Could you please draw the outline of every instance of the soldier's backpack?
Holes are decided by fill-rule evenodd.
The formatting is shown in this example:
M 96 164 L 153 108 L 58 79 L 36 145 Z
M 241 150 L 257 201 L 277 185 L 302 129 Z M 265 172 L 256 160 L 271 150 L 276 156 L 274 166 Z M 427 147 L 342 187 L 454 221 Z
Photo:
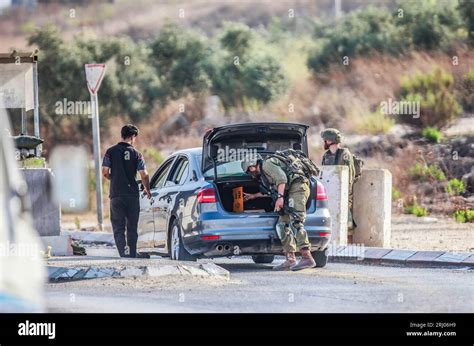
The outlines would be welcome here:
M 364 165 L 364 161 L 358 156 L 352 153 L 351 154 L 353 158 L 354 166 L 355 173 L 354 182 L 358 180 L 360 178 L 362 171 L 362 169 Z M 336 163 L 338 162 L 339 158 L 339 157 L 344 149 L 340 148 L 339 148 L 336 153 L 336 157 L 335 159 Z
M 282 161 L 285 165 L 287 171 L 285 172 L 288 176 L 299 175 L 304 176 L 309 179 L 313 176 L 318 176 L 320 171 L 318 167 L 301 151 L 292 149 L 289 149 L 281 151 L 277 151 L 269 157 L 274 157 Z

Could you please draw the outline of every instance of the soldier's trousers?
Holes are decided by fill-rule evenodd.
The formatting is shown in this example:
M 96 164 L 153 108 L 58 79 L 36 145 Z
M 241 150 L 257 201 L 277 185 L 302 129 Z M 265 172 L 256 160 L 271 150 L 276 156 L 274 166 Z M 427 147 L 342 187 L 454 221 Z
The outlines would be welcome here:
M 304 228 L 304 223 L 306 216 L 306 204 L 310 194 L 310 190 L 309 183 L 305 182 L 292 182 L 285 201 L 291 209 L 291 213 L 286 212 L 279 217 L 276 228 L 277 228 L 277 233 L 280 239 L 285 253 L 290 252 L 295 252 L 302 248 L 306 248 L 310 249 L 311 246 L 305 229 Z
M 350 184 L 349 188 L 348 211 L 348 235 L 353 235 L 354 233 L 355 223 L 353 217 L 353 188 Z

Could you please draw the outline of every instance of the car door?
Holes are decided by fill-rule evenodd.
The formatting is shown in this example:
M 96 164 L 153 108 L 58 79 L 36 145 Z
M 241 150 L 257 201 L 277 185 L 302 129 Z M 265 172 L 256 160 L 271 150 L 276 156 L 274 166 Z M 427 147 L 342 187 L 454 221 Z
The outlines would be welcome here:
M 151 179 L 150 183 L 151 199 L 148 199 L 146 195 L 142 192 L 140 195 L 140 215 L 138 229 L 138 248 L 150 248 L 154 247 L 154 235 L 155 227 L 154 214 L 156 213 L 157 203 L 157 197 L 160 189 L 163 185 L 171 167 L 174 159 L 174 157 L 167 160 L 160 166 Z
M 168 222 L 171 212 L 175 209 L 179 208 L 180 201 L 176 199 L 179 193 L 180 185 L 183 181 L 183 177 L 188 170 L 187 168 L 189 163 L 186 157 L 181 155 L 176 158 L 162 187 L 158 193 L 154 217 L 155 221 L 155 246 L 160 247 L 166 247 L 167 240 Z

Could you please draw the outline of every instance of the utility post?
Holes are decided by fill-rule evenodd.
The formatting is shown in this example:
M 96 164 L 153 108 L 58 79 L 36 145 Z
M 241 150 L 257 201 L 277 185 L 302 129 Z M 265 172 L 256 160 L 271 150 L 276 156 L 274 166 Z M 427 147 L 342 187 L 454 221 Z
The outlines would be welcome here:
M 97 93 L 105 73 L 106 65 L 104 64 L 86 64 L 85 67 L 87 83 L 91 98 L 91 112 L 93 136 L 93 148 L 96 183 L 96 193 L 97 215 L 98 224 L 100 230 L 103 230 L 103 211 L 102 190 L 103 192 L 102 183 L 101 163 L 100 140 L 100 132 L 99 115 L 98 98 Z

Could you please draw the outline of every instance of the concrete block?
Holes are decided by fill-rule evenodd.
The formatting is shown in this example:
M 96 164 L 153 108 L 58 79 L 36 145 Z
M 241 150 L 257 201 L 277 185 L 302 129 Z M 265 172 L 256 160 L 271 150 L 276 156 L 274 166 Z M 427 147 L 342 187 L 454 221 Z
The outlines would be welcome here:
M 365 249 L 363 257 L 366 259 L 378 260 L 382 258 L 386 255 L 391 251 L 393 251 L 391 249 L 379 248 L 367 248 L 369 249 Z
M 462 263 L 474 263 L 474 255 L 471 255 L 471 256 L 465 259 Z
M 230 278 L 230 272 L 227 270 L 213 263 L 201 263 L 199 267 L 210 275 L 213 276 L 218 276 L 226 278 Z
M 332 233 L 330 241 L 338 245 L 347 245 L 347 231 L 348 209 L 348 182 L 349 176 L 348 167 L 344 166 L 320 166 L 321 172 L 318 179 L 325 186 L 328 197 L 328 207 L 331 217 L 331 231 Z
M 470 257 L 473 254 L 467 253 L 459 253 L 445 252 L 445 253 L 434 260 L 436 262 L 451 262 L 455 263 L 462 262 Z
M 357 227 L 354 232 L 354 242 L 366 245 L 364 246 L 389 248 L 391 235 L 391 211 L 392 177 L 390 171 L 383 169 L 364 169 L 360 178 L 354 185 L 354 204 L 353 209 L 354 213 L 354 217 Z
M 386 255 L 382 257 L 382 260 L 387 260 L 404 261 L 415 254 L 416 252 L 417 251 L 407 250 L 392 250 Z
M 51 182 L 52 174 L 50 169 L 44 168 L 21 168 L 20 171 L 24 176 L 28 190 L 28 197 L 30 200 L 34 226 L 40 236 L 60 236 L 60 207 L 53 201 L 51 191 Z
M 152 277 L 166 276 L 171 275 L 180 275 L 181 271 L 179 270 L 178 266 L 172 265 L 165 265 L 161 266 L 147 266 L 146 270 L 146 274 Z
M 42 242 L 44 247 L 43 251 L 47 251 L 48 246 L 52 247 L 51 254 L 53 256 L 73 256 L 73 251 L 71 241 L 71 236 L 42 236 L 40 238 Z
M 144 274 L 145 270 L 144 268 L 138 267 L 128 267 L 120 271 L 120 276 L 123 277 L 129 277 L 140 276 Z
M 419 251 L 414 255 L 412 256 L 407 259 L 407 262 L 425 262 L 432 261 L 445 253 L 442 251 Z

